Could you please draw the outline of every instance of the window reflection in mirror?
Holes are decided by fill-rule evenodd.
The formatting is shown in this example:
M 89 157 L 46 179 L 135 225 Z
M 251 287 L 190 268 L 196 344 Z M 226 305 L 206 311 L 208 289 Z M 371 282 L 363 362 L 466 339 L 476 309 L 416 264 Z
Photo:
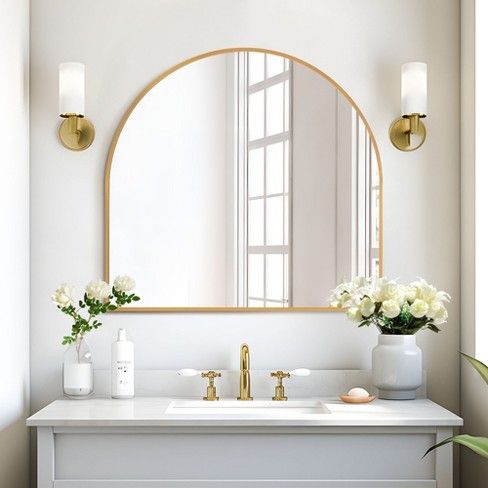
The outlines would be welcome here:
M 275 54 L 262 52 L 235 52 L 206 57 L 186 65 L 164 78 L 145 94 L 125 121 L 107 164 L 110 170 L 107 189 L 109 245 L 106 250 L 106 268 L 111 278 L 122 272 L 136 276 L 144 307 L 263 307 L 267 308 L 324 307 L 330 291 L 338 282 L 355 275 L 376 276 L 380 273 L 381 187 L 379 164 L 370 133 L 350 101 L 327 79 L 303 64 Z

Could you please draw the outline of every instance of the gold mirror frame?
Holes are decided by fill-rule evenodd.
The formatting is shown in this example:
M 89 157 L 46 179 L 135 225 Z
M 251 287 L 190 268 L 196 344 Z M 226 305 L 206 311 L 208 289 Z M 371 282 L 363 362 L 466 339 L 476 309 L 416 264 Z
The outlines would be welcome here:
M 222 54 L 241 52 L 252 52 L 265 53 L 283 57 L 307 67 L 322 77 L 335 87 L 350 103 L 362 120 L 370 136 L 375 153 L 378 167 L 379 191 L 379 275 L 383 276 L 383 178 L 381 157 L 376 139 L 370 126 L 363 113 L 355 102 L 342 87 L 329 76 L 315 66 L 294 56 L 279 51 L 260 48 L 244 47 L 228 48 L 207 52 L 190 58 L 166 70 L 147 85 L 136 97 L 127 109 L 118 125 L 111 142 L 105 166 L 104 181 L 104 268 L 103 273 L 105 281 L 110 282 L 109 250 L 110 246 L 110 179 L 113 157 L 118 140 L 125 125 L 132 112 L 145 95 L 157 84 L 177 70 L 189 64 L 205 58 Z M 342 308 L 324 306 L 322 307 L 299 307 L 277 308 L 253 307 L 122 307 L 116 312 L 141 313 L 184 312 L 188 313 L 197 312 L 269 312 L 273 313 L 290 312 L 342 312 Z

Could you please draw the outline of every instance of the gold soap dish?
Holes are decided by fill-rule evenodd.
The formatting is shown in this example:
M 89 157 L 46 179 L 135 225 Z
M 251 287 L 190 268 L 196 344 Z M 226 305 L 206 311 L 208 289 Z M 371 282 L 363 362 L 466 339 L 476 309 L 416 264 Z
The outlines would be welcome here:
M 375 395 L 371 395 L 366 397 L 362 397 L 346 395 L 341 395 L 340 398 L 343 402 L 347 403 L 356 404 L 360 404 L 372 402 L 376 397 Z

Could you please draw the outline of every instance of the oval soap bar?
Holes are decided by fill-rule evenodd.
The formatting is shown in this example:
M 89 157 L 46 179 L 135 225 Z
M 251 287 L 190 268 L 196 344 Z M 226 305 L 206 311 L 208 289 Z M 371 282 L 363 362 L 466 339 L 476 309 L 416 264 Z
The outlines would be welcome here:
M 348 396 L 357 397 L 369 397 L 369 393 L 368 391 L 364 389 L 359 387 L 355 387 L 350 390 L 349 389 Z

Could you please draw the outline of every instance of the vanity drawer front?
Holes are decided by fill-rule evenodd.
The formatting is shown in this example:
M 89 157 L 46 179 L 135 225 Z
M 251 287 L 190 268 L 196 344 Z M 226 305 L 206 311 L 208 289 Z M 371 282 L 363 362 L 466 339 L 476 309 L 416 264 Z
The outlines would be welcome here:
M 345 480 L 435 480 L 435 456 L 421 457 L 427 448 L 435 443 L 435 433 L 376 433 L 368 434 L 336 433 L 332 434 L 206 433 L 92 433 L 55 433 L 55 480 L 199 480 Z M 428 488 L 435 485 L 419 483 L 405 486 Z

